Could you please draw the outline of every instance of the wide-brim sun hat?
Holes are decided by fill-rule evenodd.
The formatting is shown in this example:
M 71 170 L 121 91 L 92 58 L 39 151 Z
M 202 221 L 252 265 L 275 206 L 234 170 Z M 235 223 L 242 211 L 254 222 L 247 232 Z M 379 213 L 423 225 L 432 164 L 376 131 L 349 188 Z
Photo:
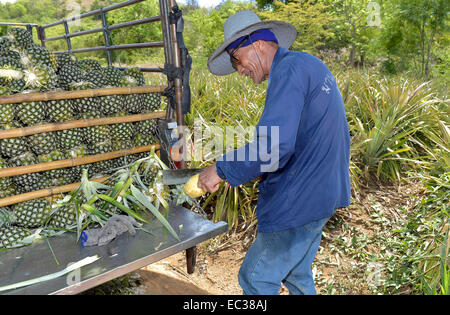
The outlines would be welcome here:
M 224 43 L 218 48 L 214 52 L 210 57 L 208 61 L 208 68 L 212 74 L 223 76 L 235 72 L 235 70 L 232 66 L 229 55 L 226 50 L 229 45 L 241 37 L 248 35 L 260 29 L 268 29 L 272 31 L 277 38 L 279 46 L 288 49 L 290 48 L 297 37 L 297 32 L 294 26 L 288 23 L 280 21 L 263 21 L 257 16 L 255 12 L 249 10 L 245 10 L 236 13 L 228 18 L 224 24 Z

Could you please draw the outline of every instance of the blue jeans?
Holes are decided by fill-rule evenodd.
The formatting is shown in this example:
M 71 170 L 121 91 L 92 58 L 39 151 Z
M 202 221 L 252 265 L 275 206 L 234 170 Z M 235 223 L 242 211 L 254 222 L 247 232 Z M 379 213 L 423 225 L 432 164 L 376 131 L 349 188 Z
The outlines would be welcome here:
M 244 294 L 251 295 L 274 295 L 278 294 L 282 283 L 286 286 L 291 294 L 302 294 L 315 295 L 316 293 L 311 267 L 321 241 L 321 236 L 323 228 L 329 218 L 325 218 L 302 226 L 277 232 L 265 233 L 259 232 L 254 242 L 248 251 L 241 266 L 238 278 Z

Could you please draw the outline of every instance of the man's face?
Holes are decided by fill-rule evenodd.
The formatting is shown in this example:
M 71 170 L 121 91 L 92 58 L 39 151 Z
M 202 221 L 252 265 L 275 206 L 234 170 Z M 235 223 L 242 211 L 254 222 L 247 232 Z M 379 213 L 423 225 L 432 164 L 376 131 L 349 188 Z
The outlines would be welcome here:
M 248 46 L 240 48 L 236 51 L 233 56 L 235 59 L 235 64 L 237 72 L 241 75 L 245 75 L 252 78 L 255 84 L 259 84 L 268 78 L 264 72 L 261 60 L 262 56 L 261 52 L 257 51 L 260 46 L 254 43 Z M 231 51 L 228 52 L 231 53 Z

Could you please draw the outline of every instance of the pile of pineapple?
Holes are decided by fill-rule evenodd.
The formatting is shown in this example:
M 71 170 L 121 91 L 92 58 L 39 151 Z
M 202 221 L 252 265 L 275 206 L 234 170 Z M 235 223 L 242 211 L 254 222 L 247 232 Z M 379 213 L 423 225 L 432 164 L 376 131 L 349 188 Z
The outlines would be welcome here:
M 132 68 L 121 71 L 113 66 L 102 67 L 98 61 L 92 59 L 78 60 L 72 53 L 55 54 L 42 46 L 34 43 L 30 32 L 21 28 L 9 28 L 6 36 L 0 37 L 0 96 L 21 93 L 57 91 L 69 91 L 113 87 L 132 87 L 145 85 L 145 79 L 140 69 Z M 142 122 L 97 126 L 43 133 L 18 138 L 0 139 L 0 168 L 14 167 L 74 158 L 152 144 L 156 143 L 156 120 L 147 120 Z M 0 105 L 0 130 L 58 122 L 105 117 L 114 117 L 155 111 L 161 107 L 161 96 L 158 92 L 146 94 L 119 95 L 51 101 Z M 113 169 L 141 158 L 141 154 L 116 159 L 98 162 L 92 164 L 53 170 L 4 178 L 0 178 L 0 198 L 80 181 L 82 169 L 87 169 L 90 176 L 109 173 Z M 51 209 L 50 203 L 45 198 L 22 203 L 10 208 L 0 208 L 0 247 L 8 247 L 15 236 L 23 234 L 25 229 L 39 226 Z M 67 211 L 59 211 L 62 215 L 53 217 L 51 224 L 62 228 L 74 220 L 74 209 L 67 209 Z M 13 226 L 1 227 L 2 217 L 5 221 L 9 215 L 9 220 L 18 223 Z

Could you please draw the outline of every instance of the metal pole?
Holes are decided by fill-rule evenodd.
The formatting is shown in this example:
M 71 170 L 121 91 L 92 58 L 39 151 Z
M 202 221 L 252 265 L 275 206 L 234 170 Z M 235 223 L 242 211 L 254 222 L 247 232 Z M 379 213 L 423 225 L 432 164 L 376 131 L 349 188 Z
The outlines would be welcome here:
M 107 48 L 110 47 L 109 35 L 108 32 L 107 27 L 108 27 L 106 18 L 106 14 L 102 9 L 101 11 L 102 25 L 103 29 L 105 45 Z M 111 53 L 109 49 L 106 50 L 107 54 L 108 65 L 111 66 L 112 64 Z
M 71 52 L 72 49 L 71 40 L 69 36 L 66 36 L 70 33 L 68 25 L 67 20 L 64 20 L 65 36 L 68 47 L 68 51 Z
M 176 114 L 178 130 L 178 138 L 180 151 L 179 151 L 181 159 L 180 164 L 181 169 L 187 169 L 186 152 L 186 141 L 184 133 L 185 124 L 184 119 L 184 115 L 182 111 L 182 80 L 176 77 L 175 81 L 176 103 Z M 173 57 L 173 63 L 177 68 L 181 67 L 181 54 L 177 40 L 176 27 L 178 26 L 175 24 L 170 24 L 171 33 L 172 37 Z M 187 273 L 190 274 L 194 273 L 196 261 L 196 247 L 194 246 L 185 250 L 186 257 Z M 169 6 L 171 12 L 175 5 L 176 5 L 175 0 L 169 0 Z
M 180 78 L 176 78 L 175 81 L 176 105 L 176 115 L 178 130 L 178 139 L 180 146 L 180 155 L 181 159 L 180 163 L 181 169 L 187 168 L 185 147 L 184 126 L 185 128 L 184 115 L 182 109 L 182 81 Z M 177 28 L 177 24 L 170 24 L 170 28 L 172 37 L 173 57 L 173 63 L 177 68 L 181 68 L 181 54 L 177 40 L 177 33 L 176 35 Z M 169 0 L 170 12 L 176 5 L 175 0 Z
M 167 0 L 159 0 L 162 30 L 164 42 L 165 62 L 167 64 L 173 64 L 173 56 L 171 42 L 171 36 L 169 27 L 168 10 L 168 5 Z M 166 120 L 169 120 L 173 118 L 173 114 L 172 107 L 175 104 L 171 104 L 170 99 L 166 110 Z M 168 80 L 168 88 L 172 87 L 174 83 L 172 80 Z

